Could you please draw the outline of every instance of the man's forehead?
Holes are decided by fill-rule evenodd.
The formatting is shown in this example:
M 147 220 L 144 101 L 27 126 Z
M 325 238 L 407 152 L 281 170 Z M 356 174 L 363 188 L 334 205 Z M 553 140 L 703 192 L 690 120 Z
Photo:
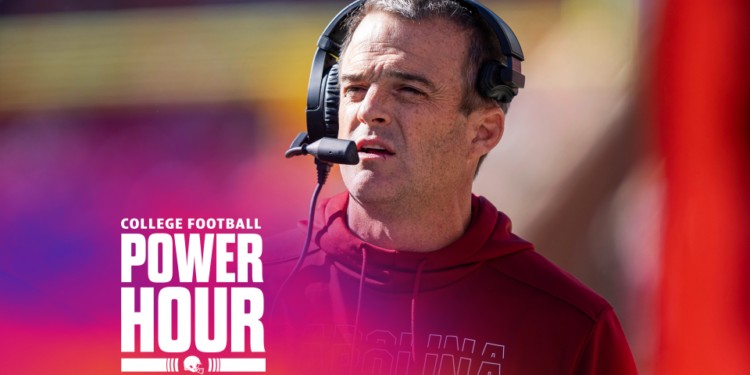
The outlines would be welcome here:
M 384 12 L 373 12 L 364 18 L 355 31 L 342 59 L 342 69 L 351 70 L 366 69 L 374 63 L 398 64 L 403 69 L 437 73 L 441 71 L 450 71 L 450 75 L 459 74 L 467 52 L 467 35 L 451 22 L 443 19 L 424 20 L 418 23 Z

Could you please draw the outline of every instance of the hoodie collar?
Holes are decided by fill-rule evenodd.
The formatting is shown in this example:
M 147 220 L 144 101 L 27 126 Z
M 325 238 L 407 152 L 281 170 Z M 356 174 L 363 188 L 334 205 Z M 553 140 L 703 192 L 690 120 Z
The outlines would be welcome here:
M 496 209 L 486 198 L 472 195 L 472 220 L 464 235 L 454 242 L 443 248 L 430 252 L 412 252 L 381 248 L 365 242 L 352 233 L 346 222 L 346 215 L 349 198 L 348 192 L 344 192 L 319 205 L 315 219 L 316 229 L 315 242 L 332 261 L 339 271 L 357 280 L 364 276 L 364 284 L 372 288 L 386 292 L 399 293 L 411 293 L 415 282 L 417 270 L 422 262 L 426 260 L 420 282 L 420 291 L 429 291 L 447 286 L 467 276 L 482 265 L 484 261 L 531 247 L 531 244 L 510 233 L 510 220 Z M 367 269 L 362 273 L 362 250 L 367 251 Z

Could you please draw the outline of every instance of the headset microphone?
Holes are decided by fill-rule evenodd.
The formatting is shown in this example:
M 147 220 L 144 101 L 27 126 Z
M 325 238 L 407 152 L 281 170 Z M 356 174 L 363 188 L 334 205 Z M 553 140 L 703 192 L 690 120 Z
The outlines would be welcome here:
M 304 143 L 307 139 L 307 133 L 304 132 L 299 134 L 288 151 L 285 153 L 285 157 L 289 158 L 300 155 L 305 155 L 309 154 L 315 157 L 318 161 L 328 163 L 355 165 L 359 163 L 358 151 L 354 142 L 333 138 L 325 137 L 318 140 L 309 145 Z

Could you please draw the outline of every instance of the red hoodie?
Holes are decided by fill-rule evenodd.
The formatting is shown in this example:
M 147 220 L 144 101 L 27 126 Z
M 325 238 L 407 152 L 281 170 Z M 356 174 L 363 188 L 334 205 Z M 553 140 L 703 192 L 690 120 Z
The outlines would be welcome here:
M 617 318 L 610 305 L 593 291 L 534 251 L 533 246 L 511 233 L 511 221 L 483 197 L 472 197 L 472 220 L 465 234 L 447 247 L 431 252 L 404 252 L 380 248 L 360 240 L 349 229 L 346 223 L 347 192 L 319 204 L 316 210 L 314 238 L 304 264 L 281 291 L 277 308 L 272 312 L 271 303 L 279 292 L 279 286 L 292 269 L 300 253 L 305 233 L 301 229 L 268 240 L 263 256 L 266 278 L 267 314 L 265 318 L 268 362 L 267 371 L 272 374 L 422 374 L 435 375 L 636 374 L 633 358 Z

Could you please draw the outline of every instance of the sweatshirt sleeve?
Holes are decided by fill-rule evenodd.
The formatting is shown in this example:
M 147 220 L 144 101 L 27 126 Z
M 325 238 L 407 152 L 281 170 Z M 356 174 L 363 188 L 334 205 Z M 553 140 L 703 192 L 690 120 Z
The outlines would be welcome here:
M 637 371 L 632 354 L 618 319 L 611 307 L 609 307 L 599 315 L 579 356 L 573 374 L 578 375 L 637 375 Z

